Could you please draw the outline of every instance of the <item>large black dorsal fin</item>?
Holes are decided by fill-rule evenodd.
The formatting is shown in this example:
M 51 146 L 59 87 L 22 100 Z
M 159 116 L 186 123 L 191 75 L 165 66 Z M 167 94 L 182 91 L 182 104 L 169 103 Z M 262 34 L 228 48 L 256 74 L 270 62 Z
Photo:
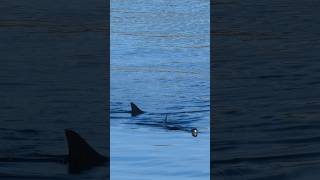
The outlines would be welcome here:
M 87 169 L 94 166 L 97 166 L 105 164 L 107 162 L 107 158 L 101 155 L 94 150 L 82 137 L 75 132 L 71 130 L 66 129 L 65 132 L 66 137 L 68 145 L 69 155 L 68 153 L 69 170 L 76 172 L 77 172 L 83 169 Z
M 145 112 L 143 111 L 139 108 L 138 107 L 138 106 L 131 102 L 130 105 L 131 103 L 131 114 L 132 116 L 136 116 L 140 114 L 143 114 Z

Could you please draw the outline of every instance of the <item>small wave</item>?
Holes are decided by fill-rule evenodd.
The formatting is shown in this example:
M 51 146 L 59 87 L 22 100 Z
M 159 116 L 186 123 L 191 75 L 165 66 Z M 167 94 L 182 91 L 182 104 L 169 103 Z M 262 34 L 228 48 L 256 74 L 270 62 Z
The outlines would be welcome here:
M 0 173 L 0 179 L 10 179 L 8 180 L 13 179 L 29 179 L 33 180 L 34 179 L 41 179 L 41 180 L 45 179 L 52 180 L 56 180 L 56 179 L 58 180 L 63 179 L 65 178 L 56 177 L 48 176 L 32 175 L 22 175 L 12 174 Z
M 245 157 L 234 158 L 221 160 L 215 160 L 214 163 L 221 164 L 235 164 L 244 162 L 255 163 L 260 163 L 268 161 L 278 161 L 285 160 L 283 161 L 295 160 L 303 158 L 303 159 L 308 158 L 313 158 L 320 157 L 320 152 L 307 152 L 309 153 L 305 153 L 287 154 L 283 154 L 271 156 L 267 156 Z
M 167 68 L 151 67 L 114 67 L 110 70 L 126 72 L 168 72 L 172 73 L 189 74 L 200 74 L 200 72 L 190 71 L 186 71 L 174 69 Z
M 16 132 L 24 134 L 37 134 L 41 133 L 37 130 L 31 129 L 22 129 L 20 130 L 16 130 Z

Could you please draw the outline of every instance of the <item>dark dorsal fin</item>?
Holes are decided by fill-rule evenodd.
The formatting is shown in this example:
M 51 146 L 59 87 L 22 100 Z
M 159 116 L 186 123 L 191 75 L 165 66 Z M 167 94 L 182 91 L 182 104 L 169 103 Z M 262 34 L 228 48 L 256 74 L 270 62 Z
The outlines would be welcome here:
M 145 113 L 140 109 L 139 110 L 138 106 L 131 102 L 130 105 L 131 103 L 131 114 L 132 116 L 136 116 L 140 114 L 141 114 Z
M 69 166 L 69 170 L 76 172 L 77 172 L 83 169 L 87 169 L 91 167 L 101 165 L 107 162 L 107 158 L 103 156 L 98 153 L 79 135 L 75 132 L 71 130 L 65 129 L 65 133 L 67 140 L 69 152 L 68 157 Z

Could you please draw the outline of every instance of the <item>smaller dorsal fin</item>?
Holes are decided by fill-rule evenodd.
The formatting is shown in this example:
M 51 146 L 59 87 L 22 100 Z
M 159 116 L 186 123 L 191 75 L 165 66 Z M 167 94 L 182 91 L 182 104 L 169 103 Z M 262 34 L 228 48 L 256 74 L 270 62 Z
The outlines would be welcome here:
M 131 114 L 132 116 L 136 116 L 140 114 L 143 114 L 145 112 L 143 111 L 139 108 L 138 107 L 138 106 L 131 102 L 130 105 L 131 103 Z
M 68 155 L 69 169 L 70 167 L 72 171 L 79 171 L 83 169 L 86 169 L 91 167 L 100 165 L 104 164 L 107 160 L 107 158 L 103 156 L 98 153 L 79 135 L 75 132 L 71 130 L 66 129 L 65 132 L 66 137 L 68 145 L 69 154 Z
M 165 117 L 164 123 L 167 123 L 168 122 L 167 117 L 167 113 Z

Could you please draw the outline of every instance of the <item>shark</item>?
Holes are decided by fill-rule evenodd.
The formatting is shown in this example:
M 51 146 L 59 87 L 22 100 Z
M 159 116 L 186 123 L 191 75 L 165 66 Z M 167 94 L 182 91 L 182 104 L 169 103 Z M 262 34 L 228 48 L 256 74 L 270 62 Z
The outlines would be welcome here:
M 15 158 L 11 157 L 7 158 L 0 158 L 0 162 L 50 162 L 66 164 L 68 165 L 68 172 L 71 174 L 76 174 L 80 173 L 85 170 L 88 170 L 94 167 L 99 166 L 107 166 L 108 162 L 110 162 L 110 159 L 102 155 L 92 148 L 79 134 L 74 131 L 70 129 L 65 129 L 65 136 L 67 141 L 68 149 L 68 155 L 40 155 L 38 154 L 36 158 Z
M 191 132 L 191 133 L 193 137 L 197 137 L 199 132 L 197 128 L 193 127 L 192 128 L 188 127 L 186 127 L 172 123 L 171 124 L 168 120 L 168 114 L 166 114 L 165 119 L 164 118 L 163 123 L 158 125 L 160 127 L 162 127 L 168 130 L 181 131 Z M 130 104 L 131 108 L 131 111 L 129 111 L 131 114 L 131 116 L 135 116 L 134 117 L 145 113 L 145 111 L 141 110 L 135 103 L 131 102 Z M 140 123 L 136 123 L 136 124 L 147 125 L 147 124 Z M 152 125 L 155 126 L 155 124 Z

